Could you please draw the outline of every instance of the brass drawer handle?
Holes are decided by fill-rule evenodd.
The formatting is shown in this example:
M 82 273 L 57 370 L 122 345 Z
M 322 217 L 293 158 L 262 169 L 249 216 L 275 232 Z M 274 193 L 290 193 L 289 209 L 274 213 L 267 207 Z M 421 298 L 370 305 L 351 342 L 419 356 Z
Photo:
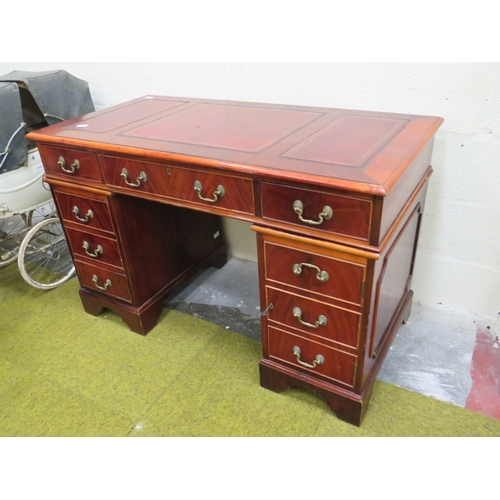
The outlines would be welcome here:
M 300 308 L 294 306 L 293 311 L 293 316 L 303 325 L 312 328 L 318 328 L 321 326 L 326 326 L 327 324 L 327 318 L 323 315 L 319 316 L 317 321 L 313 324 L 306 322 L 302 320 L 302 312 Z
M 316 278 L 320 281 L 324 283 L 328 281 L 329 279 L 329 274 L 325 271 L 323 271 L 318 267 L 312 264 L 306 263 L 295 263 L 293 266 L 293 273 L 298 276 L 300 276 L 302 272 L 302 266 L 304 266 L 308 268 L 314 269 L 317 271 Z
M 199 198 L 204 201 L 208 202 L 213 203 L 217 202 L 219 198 L 222 198 L 225 194 L 225 190 L 223 186 L 219 184 L 213 194 L 213 198 L 212 199 L 208 198 L 205 198 L 201 196 L 201 192 L 203 188 L 201 182 L 197 180 L 196 180 L 194 184 L 194 189 L 197 193 Z
M 324 358 L 322 355 L 318 354 L 312 364 L 309 364 L 300 360 L 301 350 L 298 346 L 294 346 L 293 349 L 293 353 L 295 356 L 298 363 L 303 366 L 309 368 L 314 369 L 318 365 L 320 365 L 324 363 Z
M 324 207 L 322 212 L 319 215 L 319 220 L 317 221 L 309 220 L 302 217 L 304 207 L 302 202 L 300 200 L 296 200 L 293 204 L 293 208 L 294 212 L 298 215 L 299 220 L 305 223 L 312 225 L 320 225 L 326 220 L 331 219 L 333 215 L 333 211 L 331 207 L 327 206 Z
M 98 277 L 95 275 L 94 274 L 92 280 L 97 288 L 101 290 L 105 291 L 113 285 L 109 279 L 106 279 L 104 286 L 100 286 L 98 283 Z
M 126 184 L 132 187 L 139 187 L 142 183 L 146 183 L 147 181 L 147 177 L 145 173 L 146 172 L 141 171 L 139 177 L 136 178 L 136 182 L 132 183 L 128 181 L 128 172 L 126 168 L 123 168 L 121 172 L 120 176 L 123 177 Z
M 71 168 L 65 168 L 65 160 L 61 155 L 58 160 L 58 164 L 64 172 L 73 174 L 77 170 L 79 170 L 80 166 L 79 160 L 75 159 L 73 163 L 70 167 Z
M 103 249 L 101 245 L 98 245 L 96 249 L 93 253 L 89 252 L 89 243 L 86 241 L 84 241 L 83 244 L 83 248 L 88 256 L 93 257 L 91 258 L 96 258 L 100 255 L 103 254 Z
M 86 215 L 83 218 L 79 217 L 79 210 L 77 206 L 74 206 L 72 210 L 72 213 L 74 213 L 76 218 L 80 221 L 85 223 L 89 222 L 89 220 L 93 218 L 93 213 L 91 209 L 88 210 Z

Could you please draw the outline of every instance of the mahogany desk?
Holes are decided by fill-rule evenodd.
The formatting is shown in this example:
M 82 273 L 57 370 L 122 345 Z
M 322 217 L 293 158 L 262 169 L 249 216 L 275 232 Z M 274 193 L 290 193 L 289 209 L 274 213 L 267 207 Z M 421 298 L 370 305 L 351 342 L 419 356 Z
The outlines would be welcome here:
M 171 97 L 146 96 L 30 133 L 29 137 L 37 142 L 77 269 L 83 308 L 95 316 L 105 307 L 117 312 L 132 330 L 145 336 L 157 323 L 165 296 L 205 265 L 223 266 L 226 261 L 226 247 L 219 215 L 252 222 L 257 237 L 262 323 L 263 358 L 260 363 L 261 385 L 278 393 L 294 385 L 308 387 L 324 398 L 337 417 L 360 426 L 377 373 L 400 324 L 408 317 L 412 301 L 411 280 L 435 134 L 443 120 L 435 117 Z

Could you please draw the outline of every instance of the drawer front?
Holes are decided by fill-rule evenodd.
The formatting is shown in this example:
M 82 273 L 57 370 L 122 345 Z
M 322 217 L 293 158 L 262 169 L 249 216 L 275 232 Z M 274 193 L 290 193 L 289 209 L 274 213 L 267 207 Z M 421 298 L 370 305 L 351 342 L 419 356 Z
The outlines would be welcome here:
M 79 260 L 75 260 L 77 271 L 81 284 L 92 290 L 130 302 L 132 300 L 127 278 L 124 274 L 101 268 L 100 267 L 85 263 Z
M 76 223 L 82 226 L 99 229 L 113 233 L 114 229 L 109 208 L 108 202 L 100 199 L 95 199 L 78 196 L 56 191 L 54 194 L 57 202 L 61 217 L 66 221 Z
M 102 179 L 96 156 L 92 153 L 72 149 L 62 148 L 55 148 L 47 146 L 40 146 L 40 152 L 44 167 L 47 172 L 69 177 L 99 182 L 102 182 Z
M 324 339 L 355 350 L 357 348 L 360 319 L 360 314 L 355 312 L 328 305 L 323 302 L 315 301 L 299 295 L 287 293 L 268 286 L 266 288 L 267 304 L 274 304 L 268 313 L 268 319 L 281 324 L 301 331 L 308 335 Z
M 269 358 L 297 369 L 338 382 L 345 384 L 351 387 L 355 386 L 354 385 L 357 357 L 353 355 L 340 351 L 320 343 L 303 338 L 302 336 L 269 326 L 268 329 L 268 348 Z M 315 365 L 315 361 L 321 361 L 322 356 L 322 362 Z
M 277 283 L 281 283 L 319 294 L 328 296 L 354 304 L 362 304 L 362 289 L 365 271 L 365 266 L 358 263 L 304 251 L 264 241 L 265 272 L 267 280 L 271 280 Z
M 117 240 L 95 235 L 80 231 L 70 228 L 66 228 L 68 238 L 72 251 L 75 256 L 82 257 L 97 262 L 101 262 L 118 267 L 123 268 L 123 264 Z
M 261 183 L 262 214 L 263 218 L 309 228 L 324 232 L 346 236 L 361 240 L 368 241 L 371 218 L 372 204 L 369 200 L 286 186 L 269 183 Z M 300 215 L 306 222 L 301 220 L 295 210 L 300 211 Z M 327 216 L 321 216 L 324 212 Z
M 245 213 L 253 215 L 255 212 L 254 206 L 253 185 L 252 180 L 198 171 L 185 170 L 182 172 L 178 170 L 174 181 L 176 186 L 176 192 L 183 193 L 180 197 L 201 205 L 208 205 L 233 211 Z M 224 195 L 213 202 L 221 186 L 223 189 Z M 186 198 L 184 193 L 187 193 Z
M 107 156 L 100 158 L 106 184 L 128 189 L 132 191 L 149 193 L 198 204 L 250 214 L 254 214 L 254 207 L 253 184 L 251 179 L 230 176 L 221 174 L 161 165 Z M 222 186 L 223 195 L 215 194 L 219 191 L 219 186 Z M 195 188 L 195 183 L 199 193 Z

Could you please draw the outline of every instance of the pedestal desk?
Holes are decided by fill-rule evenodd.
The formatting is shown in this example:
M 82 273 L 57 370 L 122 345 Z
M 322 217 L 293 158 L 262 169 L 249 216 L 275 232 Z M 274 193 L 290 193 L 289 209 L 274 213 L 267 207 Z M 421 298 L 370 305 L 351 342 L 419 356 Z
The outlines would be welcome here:
M 360 426 L 377 373 L 400 324 L 408 317 L 413 294 L 410 288 L 435 135 L 443 120 L 437 117 L 173 97 L 146 96 L 33 132 L 28 136 L 37 143 L 77 269 L 84 311 L 97 316 L 105 307 L 117 312 L 133 331 L 145 336 L 157 323 L 165 297 L 205 265 L 223 266 L 228 256 L 220 215 L 251 222 L 257 238 L 263 356 L 260 365 L 261 386 L 279 392 L 296 385 L 308 388 L 322 396 L 338 418 Z

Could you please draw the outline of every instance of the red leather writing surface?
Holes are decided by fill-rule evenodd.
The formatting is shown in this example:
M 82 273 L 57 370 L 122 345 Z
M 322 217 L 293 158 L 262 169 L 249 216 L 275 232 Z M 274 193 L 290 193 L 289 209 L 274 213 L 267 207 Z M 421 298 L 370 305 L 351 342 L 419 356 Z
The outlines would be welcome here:
M 258 108 L 247 106 L 217 105 L 201 103 L 138 127 L 122 135 L 144 139 L 156 139 L 165 141 L 254 153 L 262 151 L 320 116 L 320 113 L 274 109 Z
M 436 117 L 349 110 L 173 97 L 146 96 L 119 105 L 48 127 L 31 135 L 34 140 L 42 140 L 48 136 L 68 145 L 81 146 L 155 158 L 223 168 L 232 171 L 259 173 L 286 181 L 298 181 L 384 196 L 444 121 Z

